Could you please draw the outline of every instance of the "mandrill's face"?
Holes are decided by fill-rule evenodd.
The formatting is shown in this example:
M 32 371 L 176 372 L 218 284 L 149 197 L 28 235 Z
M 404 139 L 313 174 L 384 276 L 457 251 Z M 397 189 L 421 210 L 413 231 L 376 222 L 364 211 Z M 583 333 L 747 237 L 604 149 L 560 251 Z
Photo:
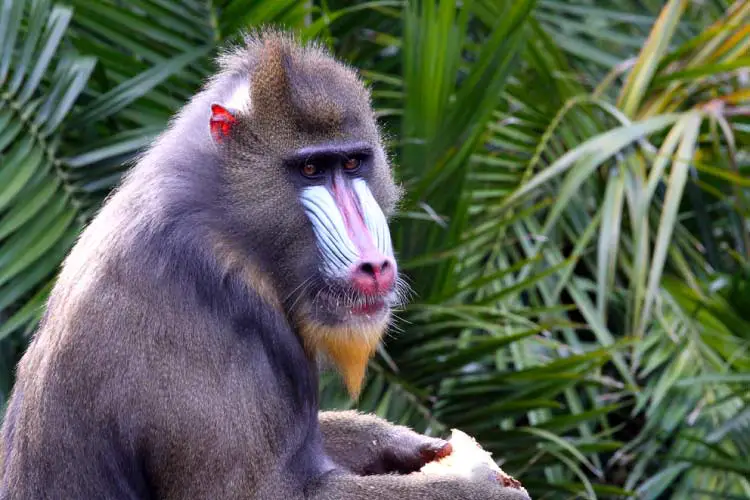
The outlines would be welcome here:
M 388 324 L 391 308 L 398 299 L 398 272 L 385 212 L 381 207 L 390 205 L 383 194 L 398 192 L 389 177 L 381 174 L 386 165 L 379 147 L 360 141 L 350 141 L 337 146 L 315 146 L 304 149 L 287 161 L 289 175 L 296 178 L 298 196 L 317 251 L 306 278 L 297 285 L 300 294 L 301 330 L 304 340 L 325 350 L 338 366 L 352 395 L 358 394 L 367 361 L 374 351 Z
M 397 298 L 396 288 L 398 272 L 386 216 L 370 188 L 376 161 L 373 149 L 365 143 L 354 143 L 335 148 L 309 148 L 290 161 L 292 175 L 298 175 L 299 199 L 312 229 L 319 256 L 318 266 L 305 293 L 308 312 L 314 321 L 331 326 L 344 324 L 365 326 L 369 323 L 382 323 L 386 321 L 391 307 Z
M 349 69 L 315 52 L 299 54 L 272 47 L 265 52 L 267 59 L 259 60 L 250 82 L 240 82 L 225 104 L 213 104 L 211 111 L 211 132 L 226 155 L 229 179 L 234 198 L 229 203 L 239 210 L 235 227 L 244 228 L 251 247 L 265 260 L 264 268 L 275 270 L 277 284 L 284 294 L 283 301 L 289 312 L 310 322 L 329 327 L 364 327 L 384 324 L 397 297 L 398 272 L 386 215 L 392 211 L 399 195 L 381 144 L 379 132 L 370 107 L 369 94 Z M 274 221 L 271 230 L 253 223 L 254 218 Z M 256 93 L 253 81 L 266 82 Z M 269 81 L 275 82 L 275 90 L 269 93 Z

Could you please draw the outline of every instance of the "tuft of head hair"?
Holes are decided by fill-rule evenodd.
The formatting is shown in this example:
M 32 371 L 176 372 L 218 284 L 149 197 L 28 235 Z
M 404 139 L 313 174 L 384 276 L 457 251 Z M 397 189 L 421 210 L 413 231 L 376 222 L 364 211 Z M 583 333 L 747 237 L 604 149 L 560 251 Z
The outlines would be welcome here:
M 330 138 L 341 137 L 354 127 L 364 125 L 372 116 L 369 91 L 352 68 L 336 59 L 318 43 L 301 43 L 291 34 L 273 30 L 265 30 L 245 36 L 243 45 L 222 54 L 218 60 L 223 73 L 244 73 L 249 79 L 250 116 L 255 126 L 270 133 L 272 142 L 291 144 L 300 135 Z

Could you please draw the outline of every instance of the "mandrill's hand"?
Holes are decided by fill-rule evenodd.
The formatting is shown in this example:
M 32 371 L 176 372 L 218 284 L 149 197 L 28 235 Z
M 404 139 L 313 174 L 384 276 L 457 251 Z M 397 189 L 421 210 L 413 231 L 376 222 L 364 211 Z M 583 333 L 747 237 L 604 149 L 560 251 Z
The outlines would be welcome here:
M 391 432 L 384 436 L 380 440 L 376 439 L 370 443 L 370 453 L 372 457 L 368 464 L 363 464 L 362 475 L 393 473 L 408 474 L 419 470 L 425 465 L 450 454 L 453 446 L 445 440 L 432 438 L 417 433 L 405 427 L 392 426 Z
M 406 474 L 420 470 L 426 464 L 449 455 L 452 450 L 451 444 L 444 440 L 428 437 L 417 433 L 406 427 L 394 425 L 376 416 L 363 414 L 352 411 L 344 412 L 321 412 L 319 416 L 320 426 L 324 441 L 324 447 L 329 456 L 339 465 L 348 469 L 355 474 L 366 475 L 393 473 Z

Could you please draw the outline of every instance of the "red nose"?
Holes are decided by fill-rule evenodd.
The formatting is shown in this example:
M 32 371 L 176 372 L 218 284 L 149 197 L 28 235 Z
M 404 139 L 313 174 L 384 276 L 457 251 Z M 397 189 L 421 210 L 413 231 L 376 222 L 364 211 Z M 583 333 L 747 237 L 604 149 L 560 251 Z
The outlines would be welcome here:
M 376 258 L 370 258 L 364 259 L 357 264 L 351 274 L 351 280 L 354 286 L 358 291 L 367 295 L 382 295 L 391 291 L 394 285 L 396 272 L 394 262 L 387 258 L 381 256 Z

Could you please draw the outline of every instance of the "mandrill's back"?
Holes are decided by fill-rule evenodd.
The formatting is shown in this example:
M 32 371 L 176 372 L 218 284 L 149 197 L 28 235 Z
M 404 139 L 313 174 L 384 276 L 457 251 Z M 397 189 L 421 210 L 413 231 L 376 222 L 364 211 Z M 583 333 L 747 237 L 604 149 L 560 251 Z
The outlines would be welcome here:
M 273 488 L 275 497 L 294 484 L 280 485 L 270 464 L 247 458 L 260 455 L 273 448 L 292 457 L 310 441 L 318 438 L 315 404 L 306 394 L 316 381 L 302 349 L 283 315 L 242 284 L 232 273 L 214 277 L 214 264 L 185 241 L 196 236 L 166 214 L 129 183 L 116 194 L 84 233 L 64 264 L 41 325 L 18 367 L 17 380 L 2 427 L 0 499 L 152 498 L 232 498 L 254 492 L 261 496 L 266 488 Z M 287 375 L 283 381 L 257 376 L 273 369 Z M 311 457 L 300 456 L 300 475 L 315 465 Z M 87 475 L 90 481 L 68 481 L 68 477 Z M 273 351 L 277 341 L 284 345 L 284 353 Z M 143 174 L 136 169 L 130 180 Z
M 122 417 L 141 405 L 139 392 L 149 381 L 144 370 L 155 347 L 150 329 L 159 327 L 158 323 L 149 325 L 149 304 L 137 295 L 136 283 L 128 282 L 124 248 L 128 238 L 114 216 L 116 211 L 109 205 L 84 233 L 66 261 L 58 281 L 51 294 L 45 314 L 37 332 L 18 366 L 17 379 L 2 428 L 2 481 L 0 489 L 2 498 L 65 498 L 100 497 L 111 489 L 101 490 L 92 482 L 88 491 L 67 491 L 66 478 L 77 471 L 80 464 L 85 464 L 94 475 L 119 481 L 116 491 L 124 498 L 142 498 L 146 496 L 147 484 L 135 451 L 137 443 L 132 440 L 132 432 Z M 144 307 L 143 313 L 133 314 L 133 309 Z
M 106 329 L 105 325 L 124 315 L 118 314 L 114 302 L 107 311 L 103 301 L 86 296 L 76 306 L 76 311 L 63 311 L 64 307 L 51 308 L 18 367 L 17 380 L 6 414 L 2 430 L 2 482 L 0 488 L 0 498 L 103 498 L 104 491 L 92 483 L 87 491 L 66 490 L 66 478 L 80 470 L 76 464 L 86 464 L 94 475 L 123 482 L 116 489 L 122 498 L 146 498 L 146 484 L 135 455 L 127 452 L 127 430 L 117 417 L 137 405 L 135 373 L 129 373 L 134 359 L 126 360 L 138 339 L 130 328 Z M 58 286 L 50 302 L 56 306 L 65 294 L 65 286 Z

